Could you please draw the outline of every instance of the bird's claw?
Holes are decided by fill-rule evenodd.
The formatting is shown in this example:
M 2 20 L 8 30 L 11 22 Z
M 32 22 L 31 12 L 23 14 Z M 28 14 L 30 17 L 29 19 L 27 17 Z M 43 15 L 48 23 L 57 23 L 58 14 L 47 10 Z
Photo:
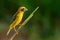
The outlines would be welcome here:
M 18 32 L 14 26 L 14 30 L 18 36 Z

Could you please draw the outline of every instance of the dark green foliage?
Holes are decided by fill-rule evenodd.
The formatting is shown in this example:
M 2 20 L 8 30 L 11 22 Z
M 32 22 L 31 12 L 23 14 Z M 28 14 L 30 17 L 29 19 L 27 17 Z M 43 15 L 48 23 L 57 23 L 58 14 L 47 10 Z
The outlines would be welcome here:
M 28 8 L 28 11 L 27 12 L 25 12 L 24 17 L 22 22 L 25 20 L 36 7 L 39 6 L 40 7 L 37 12 L 35 12 L 34 16 L 30 20 L 25 26 L 25 27 L 24 27 L 22 33 L 25 35 L 25 36 L 22 35 L 22 37 L 24 37 L 27 36 L 25 40 L 28 39 L 28 40 L 55 40 L 55 39 L 58 40 L 59 38 L 58 37 L 60 37 L 59 35 L 60 35 L 59 33 L 60 32 L 59 30 L 60 30 L 60 0 L 0 0 L 0 22 L 2 22 L 2 23 L 0 23 L 1 25 L 2 23 L 6 23 L 8 25 L 10 24 L 10 21 L 12 19 L 12 17 L 17 10 L 20 6 L 26 6 Z M 5 29 L 1 28 L 2 30 L 5 30 Z M 24 34 L 24 32 L 27 32 Z M 7 29 L 7 27 L 5 27 Z M 58 37 L 56 37 L 58 35 Z M 4 26 L 3 26 L 4 27 Z M 25 34 L 26 34 L 26 35 Z

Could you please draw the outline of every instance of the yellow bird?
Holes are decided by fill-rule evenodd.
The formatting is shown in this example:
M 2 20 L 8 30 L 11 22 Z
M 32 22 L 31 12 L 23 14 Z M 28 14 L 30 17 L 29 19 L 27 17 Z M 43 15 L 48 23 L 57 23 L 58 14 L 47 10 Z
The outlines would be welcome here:
M 21 23 L 23 16 L 25 11 L 27 11 L 27 8 L 23 6 L 21 7 L 20 7 L 16 13 L 16 15 L 14 15 L 15 19 L 10 25 L 9 27 L 10 27 L 7 33 L 7 36 L 14 27 L 14 29 L 17 34 L 17 30 L 15 28 L 18 24 L 19 26 L 19 23 Z

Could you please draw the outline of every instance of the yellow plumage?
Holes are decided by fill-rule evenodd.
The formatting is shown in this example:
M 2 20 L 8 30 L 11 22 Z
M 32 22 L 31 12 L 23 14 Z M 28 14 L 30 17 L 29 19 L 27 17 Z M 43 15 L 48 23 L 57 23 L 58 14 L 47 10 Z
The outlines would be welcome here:
M 18 25 L 19 25 L 19 24 L 22 20 L 24 12 L 28 9 L 25 7 L 20 7 L 17 12 L 17 14 L 15 20 L 11 23 L 9 27 L 10 27 L 7 33 L 7 36 L 9 34 L 12 29 Z

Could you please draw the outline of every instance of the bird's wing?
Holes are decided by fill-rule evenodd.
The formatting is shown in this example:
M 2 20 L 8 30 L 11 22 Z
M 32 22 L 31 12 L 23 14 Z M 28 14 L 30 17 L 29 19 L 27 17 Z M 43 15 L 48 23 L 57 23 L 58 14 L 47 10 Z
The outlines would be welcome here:
M 10 22 L 11 23 L 15 20 L 18 12 L 16 12 L 12 17 L 12 18 Z

